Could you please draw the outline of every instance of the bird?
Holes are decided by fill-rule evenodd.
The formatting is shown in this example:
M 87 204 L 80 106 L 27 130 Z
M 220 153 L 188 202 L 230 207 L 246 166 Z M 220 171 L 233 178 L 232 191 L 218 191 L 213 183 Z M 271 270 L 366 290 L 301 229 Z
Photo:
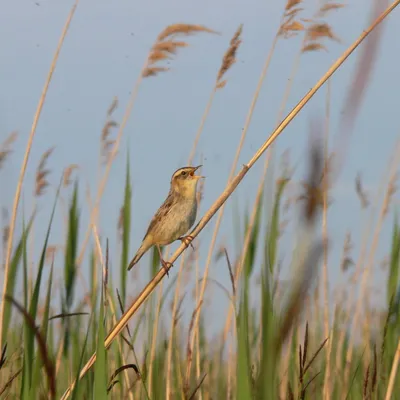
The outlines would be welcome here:
M 149 249 L 155 245 L 158 250 L 162 266 L 168 276 L 168 270 L 173 265 L 163 259 L 160 246 L 168 245 L 177 240 L 181 240 L 187 246 L 192 245 L 193 236 L 184 236 L 193 225 L 196 219 L 197 211 L 197 185 L 200 179 L 205 177 L 194 174 L 202 165 L 195 167 L 189 166 L 177 169 L 172 175 L 170 183 L 170 189 L 167 197 L 153 217 L 149 225 L 146 233 L 138 250 L 128 266 L 128 271 L 134 266 Z

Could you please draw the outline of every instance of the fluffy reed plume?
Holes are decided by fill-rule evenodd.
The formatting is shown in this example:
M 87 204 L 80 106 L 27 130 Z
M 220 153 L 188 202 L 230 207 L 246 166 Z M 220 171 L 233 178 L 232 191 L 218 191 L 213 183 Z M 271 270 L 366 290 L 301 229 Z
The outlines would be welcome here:
M 38 197 L 45 193 L 44 192 L 45 188 L 49 185 L 47 178 L 50 171 L 49 169 L 46 169 L 46 166 L 48 159 L 52 153 L 54 149 L 54 147 L 53 147 L 49 149 L 42 155 L 38 167 L 36 171 L 35 186 L 34 194 L 37 198 Z
M 334 34 L 332 29 L 330 25 L 323 21 L 312 21 L 311 25 L 306 29 L 306 33 L 305 42 L 303 47 L 302 52 L 306 52 L 323 50 L 327 50 L 326 46 L 322 42 L 322 40 L 327 39 L 333 40 L 339 42 L 339 38 Z M 327 16 L 331 11 L 339 9 L 345 6 L 339 3 L 332 3 L 328 1 L 323 4 L 320 8 L 317 14 L 319 18 Z
M 339 41 L 338 37 L 334 34 L 331 27 L 326 23 L 315 23 L 310 26 L 307 30 L 307 39 L 311 41 L 316 41 L 321 39 L 326 38 L 333 40 Z
M 390 179 L 387 191 L 385 202 L 383 206 L 383 216 L 386 216 L 388 212 L 393 196 L 397 190 L 397 184 L 396 186 L 398 175 L 397 173 L 394 173 Z
M 327 3 L 323 5 L 322 5 L 317 15 L 319 16 L 317 17 L 322 17 L 329 13 L 329 12 L 340 9 L 344 7 L 344 4 L 336 3 Z
M 359 174 L 357 174 L 355 182 L 355 188 L 356 192 L 361 204 L 361 206 L 363 209 L 367 208 L 369 204 L 369 200 L 367 192 L 364 190 L 361 179 L 361 175 Z
M 10 154 L 12 151 L 11 147 L 12 145 L 15 141 L 17 137 L 17 133 L 15 132 L 11 132 L 9 136 L 6 139 L 0 146 L 0 171 L 3 166 L 7 158 Z
M 107 112 L 107 119 L 105 125 L 103 126 L 101 138 L 101 147 L 103 162 L 105 164 L 107 163 L 111 155 L 112 149 L 115 143 L 115 139 L 111 139 L 111 129 L 118 127 L 118 123 L 112 119 L 112 115 L 118 106 L 118 100 L 115 96 Z
M 297 19 L 300 12 L 303 11 L 303 8 L 298 7 L 302 0 L 288 0 L 286 5 L 282 23 L 279 30 L 278 35 L 283 37 L 286 39 L 294 36 L 298 34 L 299 32 L 304 30 L 304 25 Z
M 74 170 L 79 168 L 80 167 L 76 164 L 71 164 L 64 170 L 63 177 L 63 187 L 66 187 L 70 185 L 71 183 L 71 177 L 72 173 Z
M 341 271 L 346 272 L 350 267 L 354 265 L 354 261 L 351 257 L 351 252 L 353 248 L 353 244 L 351 238 L 351 233 L 347 232 L 344 243 L 341 261 Z
M 221 89 L 225 86 L 227 81 L 222 79 L 226 73 L 232 66 L 237 61 L 236 56 L 239 47 L 242 42 L 241 37 L 242 32 L 243 28 L 243 24 L 240 24 L 230 42 L 230 46 L 224 55 L 220 69 L 218 73 L 217 80 L 217 89 Z
M 152 47 L 147 60 L 145 68 L 143 69 L 142 76 L 145 77 L 155 76 L 160 72 L 164 72 L 170 70 L 167 67 L 156 65 L 162 61 L 169 60 L 177 53 L 179 48 L 186 47 L 188 46 L 187 42 L 174 40 L 175 37 L 180 35 L 185 36 L 189 36 L 193 34 L 201 32 L 216 33 L 216 32 L 201 25 L 183 24 L 175 24 L 167 27 L 160 33 L 155 44 Z

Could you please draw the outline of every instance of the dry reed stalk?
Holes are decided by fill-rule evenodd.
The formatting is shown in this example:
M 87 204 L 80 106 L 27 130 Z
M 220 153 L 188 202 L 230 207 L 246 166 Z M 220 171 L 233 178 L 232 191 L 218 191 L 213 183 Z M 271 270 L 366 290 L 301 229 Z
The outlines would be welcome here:
M 200 362 L 200 338 L 198 334 L 196 334 L 196 377 L 197 381 L 200 381 L 200 376 L 201 370 L 200 372 L 201 367 Z M 195 290 L 195 294 L 196 304 L 198 303 L 199 299 L 199 251 L 197 250 L 196 258 L 195 263 L 196 261 L 196 269 L 195 273 L 196 275 Z M 203 396 L 203 391 L 201 386 L 198 392 L 198 396 L 199 400 L 202 400 Z
M 6 287 L 7 289 L 9 266 L 11 257 L 13 240 L 18 207 L 25 173 L 37 126 L 48 90 L 56 65 L 58 60 L 59 54 L 73 17 L 78 4 L 80 0 L 76 0 L 68 16 L 58 43 L 42 92 L 34 117 L 25 152 L 19 176 L 13 204 L 9 235 L 5 263 L 3 286 L 0 308 L 0 324 L 2 325 L 5 301 Z M 0 326 L 0 348 L 2 348 L 2 326 Z
M 180 288 L 182 279 L 181 275 L 183 271 L 184 263 L 184 257 L 183 257 L 179 268 L 173 303 L 172 310 L 172 322 L 171 326 L 170 339 L 168 343 L 167 358 L 167 373 L 166 394 L 167 400 L 169 399 L 171 390 L 171 383 L 170 383 L 172 372 L 172 351 L 173 341 L 175 329 L 175 319 L 177 318 L 178 302 L 180 292 Z M 203 188 L 204 183 L 201 181 L 201 186 L 197 193 L 197 201 L 199 205 L 201 199 L 201 195 Z M 198 274 L 198 253 L 197 253 L 196 262 L 196 274 Z M 191 164 L 191 156 L 189 156 L 188 166 Z M 197 277 L 196 278 L 196 291 L 198 286 Z M 195 151 L 195 146 L 192 150 Z M 200 375 L 199 368 L 198 370 Z M 197 300 L 197 293 L 196 298 Z
M 397 346 L 392 364 L 391 372 L 390 373 L 389 380 L 385 397 L 385 400 L 389 400 L 393 398 L 392 397 L 394 389 L 394 385 L 396 380 L 398 367 L 400 360 L 400 338 L 399 338 Z
M 198 129 L 196 133 L 193 145 L 189 157 L 188 165 L 191 165 L 194 158 L 196 149 L 207 118 L 216 93 L 218 89 L 222 89 L 226 84 L 226 80 L 222 82 L 222 79 L 230 68 L 231 68 L 236 61 L 236 54 L 241 43 L 240 37 L 242 32 L 242 25 L 240 25 L 230 42 L 230 45 L 225 54 L 223 58 L 221 66 L 219 71 L 217 77 L 214 87 L 211 93 L 204 112 Z
M 148 375 L 148 379 L 149 385 L 148 394 L 149 398 L 152 398 L 152 389 L 153 385 L 151 384 L 153 375 L 153 364 L 155 357 L 155 355 L 157 344 L 158 329 L 162 298 L 163 282 L 161 282 L 158 291 L 158 295 L 157 306 L 155 315 L 155 319 L 153 327 L 152 340 L 151 344 L 150 357 Z
M 176 35 L 182 35 L 187 36 L 199 32 L 205 32 L 216 33 L 210 29 L 198 25 L 182 24 L 175 24 L 167 27 L 159 35 L 155 44 L 150 51 L 139 76 L 134 86 L 123 116 L 118 132 L 108 158 L 102 178 L 98 186 L 97 194 L 95 200 L 94 206 L 90 214 L 90 221 L 86 232 L 81 250 L 77 258 L 77 266 L 81 265 L 88 243 L 90 235 L 91 225 L 97 218 L 100 202 L 103 195 L 110 172 L 112 164 L 117 154 L 125 127 L 133 109 L 141 82 L 145 77 L 154 75 L 161 71 L 155 66 L 156 58 L 156 51 L 165 55 L 171 55 L 175 53 L 179 47 L 183 47 L 182 42 L 174 42 L 172 38 Z M 114 111 L 113 107 L 110 107 L 109 112 Z M 172 41 L 166 41 L 167 37 Z
M 103 271 L 104 281 L 104 290 L 105 302 L 110 308 L 114 325 L 116 322 L 116 312 L 112 296 L 110 295 L 107 284 L 108 266 L 108 256 L 106 253 L 106 261 L 103 257 L 103 252 L 101 247 L 100 240 L 98 233 L 97 228 L 94 223 L 92 226 L 93 237 L 94 237 L 96 253 Z M 118 345 L 121 359 L 124 366 L 126 362 L 124 355 L 121 341 L 118 341 Z M 130 387 L 129 386 L 130 381 L 127 368 L 124 371 L 124 375 L 126 387 Z M 130 400 L 134 400 L 132 391 L 128 390 L 128 396 Z
M 373 235 L 372 242 L 369 247 L 367 262 L 362 272 L 359 296 L 356 307 L 355 312 L 352 316 L 352 321 L 348 349 L 346 353 L 346 366 L 344 375 L 345 377 L 345 388 L 349 384 L 350 367 L 354 346 L 356 330 L 359 324 L 359 320 L 362 309 L 362 305 L 365 304 L 366 291 L 371 269 L 372 269 L 379 240 L 379 237 L 384 219 L 387 213 L 388 205 L 393 194 L 393 180 L 397 173 L 397 169 L 400 162 L 400 140 L 397 144 L 392 163 L 388 187 L 384 197 L 380 212 Z
M 329 184 L 328 180 L 329 172 L 328 174 L 329 162 L 329 130 L 331 102 L 331 80 L 327 81 L 326 104 L 325 130 L 324 157 L 324 170 L 326 171 L 325 178 L 322 183 L 323 197 L 322 224 L 322 235 L 324 244 L 323 251 L 323 257 L 322 282 L 324 289 L 324 334 L 325 338 L 329 337 L 329 321 L 330 317 L 329 300 L 328 262 L 328 250 L 327 246 L 328 236 L 327 220 L 328 202 L 328 196 Z M 330 387 L 332 386 L 330 382 L 331 368 L 330 362 L 331 352 L 331 347 L 329 344 L 326 348 L 326 364 L 323 394 L 323 399 L 330 400 Z
M 235 272 L 235 283 L 237 283 L 243 267 L 246 253 L 250 242 L 251 234 L 255 222 L 257 207 L 261 197 L 269 163 L 270 155 L 268 151 L 265 162 L 263 173 L 260 181 L 247 230 L 245 236 L 244 244 L 241 253 L 241 258 L 238 267 Z M 293 29 L 291 25 L 293 21 L 303 9 L 294 7 L 302 1 L 293 1 L 289 0 L 285 9 L 286 11 L 282 18 L 282 22 L 279 30 L 276 39 L 280 36 L 287 38 L 293 36 Z M 294 81 L 294 79 L 298 71 L 303 47 L 306 39 L 304 37 L 300 50 L 296 57 L 291 71 L 287 83 L 282 100 L 277 119 L 276 126 L 278 126 L 281 121 Z M 224 331 L 224 337 L 226 337 L 228 330 L 229 332 L 233 309 L 230 307 L 225 324 Z M 294 31 L 298 31 L 301 29 L 297 29 Z
M 15 141 L 16 141 L 17 137 L 17 132 L 15 131 L 10 133 L 0 146 L 0 170 L 1 170 L 10 154 L 12 153 L 12 146 Z
M 223 205 L 246 175 L 247 173 L 270 146 L 322 86 L 376 27 L 400 4 L 400 0 L 396 0 L 373 22 L 335 62 L 323 76 L 303 98 L 297 104 L 263 144 L 248 162 L 230 182 L 221 194 L 190 233 L 193 238 L 197 237 L 198 235 Z M 140 293 L 107 336 L 104 347 L 108 348 L 114 340 L 125 327 L 129 320 L 145 301 L 166 274 L 166 270 L 162 267 L 159 271 Z M 90 358 L 82 369 L 79 375 L 80 380 L 93 365 L 96 359 L 95 352 Z M 182 253 L 187 248 L 183 243 L 175 252 L 170 259 L 169 262 L 173 263 Z M 61 398 L 61 400 L 68 398 L 74 385 L 70 385 Z
M 230 42 L 229 46 L 223 57 L 221 65 L 217 75 L 216 82 L 209 98 L 198 129 L 196 133 L 192 149 L 189 156 L 188 165 L 191 165 L 193 160 L 200 137 L 203 130 L 205 122 L 209 114 L 213 100 L 218 89 L 222 89 L 226 84 L 226 80 L 223 80 L 223 78 L 236 61 L 236 55 L 241 42 L 241 36 L 243 27 L 242 23 L 236 31 Z M 197 328 L 193 334 L 192 349 L 194 344 L 195 339 L 198 335 Z M 169 395 L 169 379 L 170 375 L 168 375 L 167 390 L 167 398 Z M 196 360 L 196 367 L 199 376 L 199 364 Z M 173 336 L 173 325 L 171 329 L 171 339 Z M 174 302 L 178 298 L 176 293 Z M 196 296 L 196 305 L 199 301 Z M 176 290 L 179 290 L 178 284 Z M 201 387 L 200 389 L 200 398 L 201 396 Z
M 166 364 L 167 368 L 166 375 L 166 400 L 170 400 L 171 390 L 172 368 L 172 353 L 174 345 L 174 339 L 175 325 L 176 325 L 175 321 L 177 317 L 178 309 L 178 304 L 180 284 L 182 276 L 182 273 L 184 265 L 184 257 L 183 255 L 180 265 L 178 273 L 176 287 L 172 309 L 172 319 L 170 337 L 169 337 L 167 353 L 167 360 Z
M 231 168 L 228 179 L 228 186 L 234 175 L 239 157 L 252 117 L 267 71 L 279 37 L 278 33 L 274 38 L 271 48 L 269 52 L 258 82 L 246 119 L 242 132 L 242 133 Z M 219 229 L 221 223 L 224 210 L 224 206 L 223 204 L 217 216 L 217 220 L 214 229 L 208 252 L 202 286 L 201 287 L 199 302 L 203 299 L 208 279 L 209 268 Z M 198 335 L 198 323 L 201 310 L 200 310 L 195 320 L 195 335 Z M 186 371 L 186 377 L 190 373 L 191 365 L 188 363 Z M 193 347 L 193 341 L 190 346 Z

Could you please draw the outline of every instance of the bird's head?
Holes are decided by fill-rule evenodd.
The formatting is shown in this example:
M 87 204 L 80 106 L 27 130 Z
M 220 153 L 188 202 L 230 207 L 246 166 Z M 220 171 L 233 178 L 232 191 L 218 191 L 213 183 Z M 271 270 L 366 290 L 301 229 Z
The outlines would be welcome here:
M 204 177 L 199 175 L 195 175 L 195 172 L 202 166 L 200 165 L 196 167 L 185 167 L 181 168 L 174 172 L 171 179 L 171 189 L 186 197 L 190 197 L 196 194 L 196 190 L 197 184 L 199 179 L 204 178 Z

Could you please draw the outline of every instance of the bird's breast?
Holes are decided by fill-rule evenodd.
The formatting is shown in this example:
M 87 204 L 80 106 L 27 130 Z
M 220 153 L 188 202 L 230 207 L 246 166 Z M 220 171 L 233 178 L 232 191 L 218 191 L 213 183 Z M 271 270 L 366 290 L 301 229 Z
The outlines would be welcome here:
M 169 244 L 186 234 L 193 225 L 196 219 L 197 209 L 197 204 L 196 200 L 182 199 L 172 206 L 170 211 L 166 216 L 165 220 L 156 234 L 156 240 L 159 244 L 164 245 Z

